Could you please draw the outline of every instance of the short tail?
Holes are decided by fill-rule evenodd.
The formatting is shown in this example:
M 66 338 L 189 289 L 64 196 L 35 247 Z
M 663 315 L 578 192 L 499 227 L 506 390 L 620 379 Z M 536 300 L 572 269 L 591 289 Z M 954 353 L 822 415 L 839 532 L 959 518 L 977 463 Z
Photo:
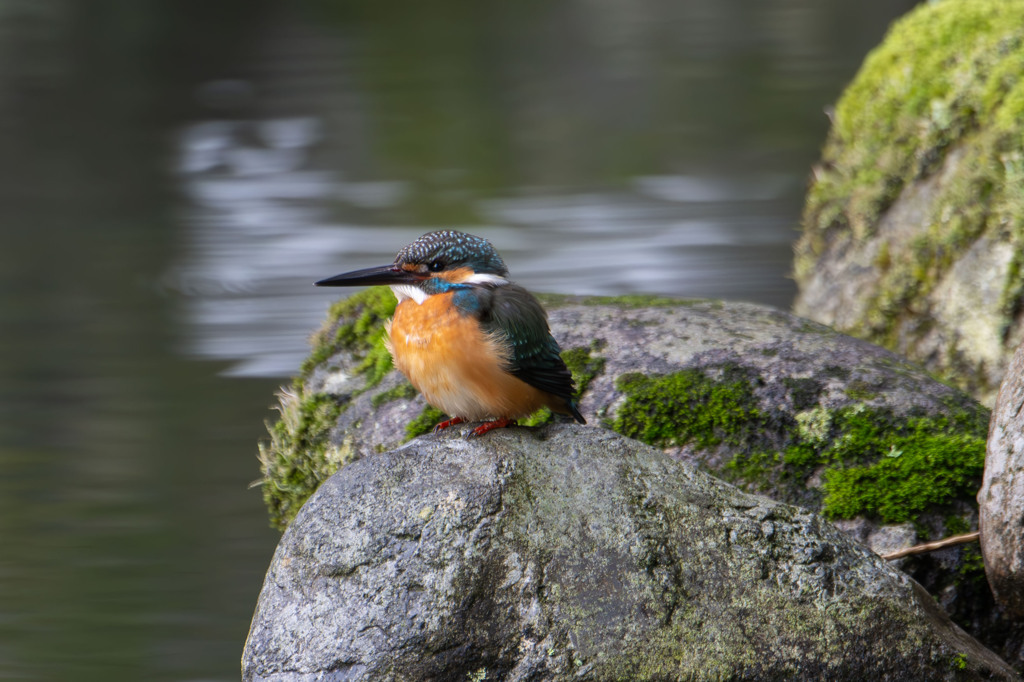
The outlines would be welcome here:
M 586 420 L 579 411 L 576 402 L 573 400 L 568 400 L 566 406 L 570 413 L 577 422 L 581 424 L 586 424 Z

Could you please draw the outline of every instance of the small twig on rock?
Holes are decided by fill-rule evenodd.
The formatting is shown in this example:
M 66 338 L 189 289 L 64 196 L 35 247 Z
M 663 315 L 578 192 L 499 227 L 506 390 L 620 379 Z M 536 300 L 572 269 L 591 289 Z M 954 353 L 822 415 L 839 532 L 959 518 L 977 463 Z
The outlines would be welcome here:
M 947 547 L 970 542 L 977 541 L 980 536 L 980 531 L 953 536 L 932 542 L 918 545 L 881 555 L 884 560 L 892 560 L 902 558 L 909 555 L 929 552 Z

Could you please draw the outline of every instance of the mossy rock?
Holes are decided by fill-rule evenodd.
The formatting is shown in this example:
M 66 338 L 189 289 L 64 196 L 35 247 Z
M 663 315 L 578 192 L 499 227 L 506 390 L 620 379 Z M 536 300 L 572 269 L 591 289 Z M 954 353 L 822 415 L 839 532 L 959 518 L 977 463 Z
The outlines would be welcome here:
M 975 495 L 982 471 L 988 411 L 963 393 L 930 377 L 920 368 L 883 349 L 790 314 L 763 306 L 715 301 L 682 301 L 672 305 L 659 298 L 646 308 L 637 300 L 559 297 L 549 309 L 552 330 L 564 349 L 563 356 L 583 390 L 581 408 L 591 425 L 608 428 L 650 444 L 751 491 L 816 510 L 837 521 L 856 517 L 864 539 L 888 524 L 905 524 L 908 542 L 929 540 L 978 525 Z M 320 483 L 344 463 L 395 448 L 429 430 L 444 416 L 424 402 L 398 372 L 384 370 L 380 332 L 394 300 L 371 289 L 338 305 L 315 340 L 311 359 L 293 388 L 282 394 L 282 421 L 270 426 L 273 439 L 263 446 L 264 489 L 275 525 L 283 527 Z M 990 622 L 992 612 L 973 548 L 961 547 L 901 563 L 935 593 L 943 592 L 946 608 L 972 633 Z M 541 414 L 528 421 L 530 425 L 551 421 L 551 415 Z M 329 406 L 337 412 L 332 425 L 323 419 Z
M 346 423 L 337 421 L 356 397 L 379 385 L 384 375 L 391 371 L 391 362 L 383 343 L 383 325 L 395 309 L 395 298 L 387 288 L 374 288 L 331 305 L 325 324 L 311 338 L 311 352 L 291 386 L 279 391 L 279 418 L 268 426 L 270 440 L 260 444 L 261 484 L 272 525 L 283 529 L 313 491 L 342 465 L 358 457 L 365 444 L 360 442 L 357 447 L 345 434 Z M 379 409 L 392 398 L 415 396 L 411 386 L 391 381 L 387 389 L 368 394 L 371 406 Z
M 899 351 L 991 405 L 1009 359 L 1024 333 L 1024 113 L 1024 4 L 1000 0 L 946 1 L 923 4 L 895 24 L 881 45 L 873 51 L 835 108 L 832 128 L 808 194 L 794 268 L 799 290 L 795 312 Z
M 1009 666 L 954 625 L 920 585 L 813 513 L 743 492 L 639 442 L 608 431 L 568 423 L 532 429 L 502 429 L 468 442 L 452 430 L 355 462 L 328 480 L 303 508 L 280 542 L 264 583 L 241 660 L 244 682 L 451 680 L 504 680 L 508 682 L 719 681 L 773 682 L 780 680 L 1019 680 Z
M 687 301 L 672 307 L 662 298 L 646 309 L 636 300 L 559 298 L 551 314 L 552 327 L 564 346 L 563 356 L 584 396 L 583 408 L 592 421 L 648 443 L 657 444 L 745 486 L 840 517 L 866 514 L 882 522 L 899 522 L 968 494 L 980 469 L 987 410 L 896 357 L 873 348 L 874 362 L 867 362 L 863 344 L 779 311 L 743 304 Z M 386 288 L 366 291 L 334 305 L 323 328 L 313 336 L 313 351 L 292 387 L 281 394 L 281 418 L 269 428 L 273 439 L 262 446 L 265 492 L 275 525 L 284 526 L 308 495 L 344 461 L 391 448 L 429 431 L 444 415 L 428 405 L 392 367 L 382 342 L 383 324 L 393 311 L 394 300 Z M 962 462 L 950 463 L 958 474 L 913 500 L 890 499 L 876 485 L 872 501 L 854 501 L 838 474 L 835 486 L 806 486 L 812 475 L 836 467 L 859 466 L 851 471 L 869 478 L 887 467 L 914 459 L 890 457 L 894 447 L 914 453 L 909 433 L 938 441 L 973 437 Z M 826 434 L 806 436 L 814 418 L 825 423 Z M 527 421 L 533 427 L 553 418 L 546 412 Z M 703 328 L 700 339 L 690 334 L 690 324 Z

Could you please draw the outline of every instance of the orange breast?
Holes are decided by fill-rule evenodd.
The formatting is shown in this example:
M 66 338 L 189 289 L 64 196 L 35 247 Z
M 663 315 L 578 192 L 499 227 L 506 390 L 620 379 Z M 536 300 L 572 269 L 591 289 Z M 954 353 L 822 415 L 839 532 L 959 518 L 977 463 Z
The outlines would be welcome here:
M 505 371 L 511 360 L 511 347 L 503 336 L 485 334 L 473 317 L 462 315 L 452 304 L 452 293 L 431 295 L 422 305 L 407 299 L 398 305 L 388 330 L 390 339 L 388 346 L 396 366 L 423 395 L 428 402 L 452 417 L 458 416 L 472 422 L 492 418 L 519 418 L 527 416 L 548 403 L 551 396 L 527 384 Z

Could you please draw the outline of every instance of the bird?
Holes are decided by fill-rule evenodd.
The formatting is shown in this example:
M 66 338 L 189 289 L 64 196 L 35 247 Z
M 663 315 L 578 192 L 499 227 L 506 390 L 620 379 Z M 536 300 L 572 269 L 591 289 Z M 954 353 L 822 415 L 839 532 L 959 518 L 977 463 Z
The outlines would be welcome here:
M 579 410 L 574 381 L 560 354 L 560 348 L 550 331 L 546 312 L 535 296 L 509 279 L 509 272 L 502 258 L 487 239 L 455 230 L 428 232 L 400 250 L 392 264 L 353 271 L 318 280 L 315 286 L 342 286 L 389 285 L 398 301 L 393 318 L 387 322 L 385 343 L 395 365 L 426 400 L 449 418 L 436 425 L 435 432 L 460 423 L 483 422 L 467 435 L 481 436 L 495 428 L 509 427 L 544 407 L 586 424 Z

